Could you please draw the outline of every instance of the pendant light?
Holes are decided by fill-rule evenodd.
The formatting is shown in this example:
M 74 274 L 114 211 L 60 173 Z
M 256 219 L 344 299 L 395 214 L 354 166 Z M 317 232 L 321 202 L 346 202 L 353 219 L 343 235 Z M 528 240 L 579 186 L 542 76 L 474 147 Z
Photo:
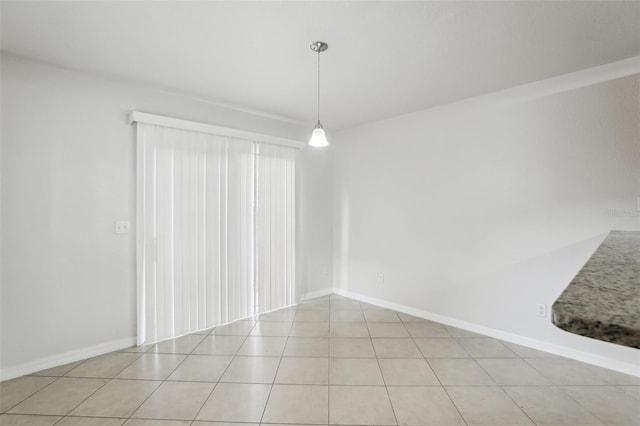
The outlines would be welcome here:
M 318 78 L 317 82 L 318 86 L 317 98 L 318 102 L 317 113 L 318 120 L 316 125 L 313 130 L 310 141 L 309 140 L 309 145 L 315 147 L 324 147 L 328 146 L 328 142 L 322 125 L 320 121 L 320 53 L 328 49 L 328 45 L 320 40 L 316 42 L 312 43 L 310 47 L 312 51 L 317 52 L 318 56 Z

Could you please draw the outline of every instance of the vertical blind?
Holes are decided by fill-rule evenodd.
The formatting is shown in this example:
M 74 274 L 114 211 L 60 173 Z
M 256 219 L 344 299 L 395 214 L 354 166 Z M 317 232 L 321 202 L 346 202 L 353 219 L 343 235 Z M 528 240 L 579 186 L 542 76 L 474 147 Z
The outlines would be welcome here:
M 230 137 L 143 123 L 138 123 L 137 242 L 138 282 L 138 344 L 151 343 L 203 329 L 295 303 L 295 170 L 297 150 Z
M 270 310 L 295 303 L 296 295 L 294 283 L 295 235 L 295 162 L 297 151 L 292 149 L 273 145 L 261 144 L 258 148 L 257 166 L 256 265 L 258 304 L 262 310 Z

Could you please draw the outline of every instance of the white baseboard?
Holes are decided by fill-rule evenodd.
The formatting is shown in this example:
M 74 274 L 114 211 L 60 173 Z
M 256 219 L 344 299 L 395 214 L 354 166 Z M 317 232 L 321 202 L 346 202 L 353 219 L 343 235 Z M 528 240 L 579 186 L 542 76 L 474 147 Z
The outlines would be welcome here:
M 43 358 L 14 366 L 0 370 L 0 381 L 4 381 L 50 368 L 62 365 L 100 355 L 114 351 L 123 349 L 136 345 L 136 337 L 129 337 L 99 344 L 93 346 Z
M 640 365 L 624 362 L 578 350 L 568 347 L 515 334 L 442 315 L 390 302 L 342 289 L 332 288 L 307 294 L 302 298 L 305 300 L 333 293 L 374 305 L 385 308 L 470 331 L 557 355 L 635 376 L 640 378 Z

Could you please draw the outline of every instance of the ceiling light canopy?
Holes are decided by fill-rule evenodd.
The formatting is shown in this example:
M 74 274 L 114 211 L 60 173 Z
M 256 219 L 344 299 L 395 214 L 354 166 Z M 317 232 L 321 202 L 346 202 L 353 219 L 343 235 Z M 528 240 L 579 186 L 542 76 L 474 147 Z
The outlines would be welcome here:
M 317 123 L 313 130 L 309 144 L 309 146 L 318 147 L 325 147 L 329 145 L 322 125 L 320 121 L 320 53 L 328 49 L 328 45 L 320 40 L 316 42 L 312 43 L 310 47 L 312 51 L 317 52 L 318 56 L 317 91 L 317 99 L 318 103 L 317 108 Z

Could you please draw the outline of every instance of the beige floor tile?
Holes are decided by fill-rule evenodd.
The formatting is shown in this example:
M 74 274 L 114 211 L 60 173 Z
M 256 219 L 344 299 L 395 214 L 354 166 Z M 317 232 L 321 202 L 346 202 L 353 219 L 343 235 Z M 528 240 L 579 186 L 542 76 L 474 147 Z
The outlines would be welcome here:
M 330 338 L 330 357 L 337 357 L 360 358 L 375 358 L 375 352 L 370 338 Z
M 69 371 L 65 376 L 69 377 L 110 378 L 114 377 L 138 359 L 142 355 L 133 353 L 128 353 L 115 352 L 88 359 L 77 367 Z
M 289 357 L 327 357 L 329 350 L 329 338 L 301 337 L 289 337 L 284 352 L 284 356 Z
M 444 385 L 496 385 L 490 376 L 486 374 L 474 360 L 468 359 L 428 359 L 430 366 L 440 381 Z
M 384 385 L 384 383 L 377 359 L 351 358 L 333 358 L 330 363 L 330 370 L 329 383 L 332 385 Z
M 378 338 L 406 338 L 410 337 L 403 323 L 375 323 L 369 322 L 367 324 L 369 331 L 371 337 Z
M 232 323 L 215 327 L 211 333 L 213 335 L 230 335 L 247 336 L 251 331 L 255 324 L 255 321 L 251 320 L 241 320 Z
M 515 402 L 534 422 L 537 426 L 574 426 L 603 425 L 600 421 L 577 403 L 567 394 L 558 388 L 544 386 L 546 387 L 503 387 L 504 390 Z
M 377 386 L 330 386 L 329 399 L 330 424 L 351 425 L 363 424 L 370 425 L 396 425 L 396 420 L 385 387 Z
M 525 361 L 553 383 L 559 385 L 605 385 L 610 384 L 604 378 L 599 376 L 586 364 L 576 361 L 558 357 L 556 358 L 525 358 Z
M 328 386 L 296 385 L 274 385 L 271 391 L 262 421 L 272 423 L 278 422 L 288 423 L 326 424 L 328 421 Z
M 65 417 L 58 423 L 56 423 L 56 426 L 121 426 L 126 420 L 126 418 L 111 418 L 89 417 Z
M 162 382 L 156 381 L 130 380 L 124 380 L 114 379 L 101 388 L 71 412 L 70 415 L 75 416 L 100 417 L 122 417 L 127 418 L 146 400 Z
M 637 399 L 616 387 L 610 386 L 571 386 L 562 388 L 567 393 L 583 407 L 605 424 L 611 426 L 636 426 L 640 425 L 640 404 Z
M 56 378 L 48 377 L 43 377 L 26 376 L 6 381 L 0 383 L 0 412 L 5 412 L 15 405 L 32 395 L 41 389 L 53 382 Z
M 329 322 L 301 322 L 295 321 L 290 331 L 290 336 L 295 337 L 329 337 Z
M 376 355 L 379 358 L 421 358 L 423 357 L 420 351 L 412 339 L 404 338 L 373 338 L 372 340 Z
M 117 352 L 132 353 L 144 353 L 151 349 L 154 345 L 153 344 L 147 345 L 148 344 L 144 344 L 139 346 L 134 346 L 123 349 Z
M 396 385 L 400 386 L 419 385 L 439 385 L 440 383 L 428 364 L 425 359 L 380 359 L 379 362 L 386 386 Z
M 292 307 L 243 320 L 155 345 L 130 348 L 95 358 L 46 370 L 25 377 L 0 383 L 0 408 L 11 412 L 0 417 L 0 424 L 75 426 L 176 426 L 180 425 L 269 426 L 327 424 L 329 418 L 337 424 L 396 424 L 410 424 L 446 426 L 460 424 L 493 426 L 510 425 L 583 425 L 640 426 L 640 378 L 579 362 L 335 295 Z M 102 375 L 99 380 L 84 375 Z M 141 405 L 153 415 L 143 413 Z M 119 371 L 116 379 L 107 380 Z M 189 421 L 197 415 L 200 421 Z M 238 355 L 241 348 L 247 355 Z
M 117 377 L 123 379 L 135 379 L 158 380 L 165 380 L 173 371 L 186 357 L 185 355 L 171 354 L 165 354 L 145 353 L 132 364 L 120 373 Z
M 287 322 L 292 322 L 295 317 L 297 309 L 289 309 L 285 308 L 280 310 L 275 311 L 260 315 L 259 318 L 260 321 L 266 321 Z
M 488 358 L 486 359 L 478 359 L 477 362 L 494 380 L 497 384 L 502 385 L 520 386 L 529 385 L 551 385 L 551 382 L 530 366 L 521 359 L 517 358 L 500 359 L 498 358 Z
M 229 335 L 213 335 L 211 336 L 207 336 L 193 352 L 193 354 L 208 355 L 235 355 L 236 353 L 244 342 L 246 338 L 245 336 Z
M 284 336 L 288 336 L 292 326 L 291 322 L 262 321 L 258 321 L 255 326 L 252 330 L 250 334 L 252 336 Z
M 538 350 L 524 346 L 519 345 L 511 342 L 502 341 L 502 343 L 519 356 L 522 357 L 556 357 L 556 355 Z
M 364 302 L 360 302 L 361 308 L 363 311 L 380 310 L 389 310 L 389 309 L 379 306 L 371 304 L 369 304 Z
M 209 398 L 205 403 L 197 417 L 197 420 L 204 420 L 230 422 L 260 422 L 271 389 L 271 385 L 261 384 L 243 384 L 219 383 Z
M 130 419 L 125 422 L 123 426 L 188 426 L 192 424 L 191 421 L 177 420 L 162 420 L 154 419 L 156 420 L 138 419 Z M 210 424 L 208 426 L 216 426 Z
M 330 315 L 330 322 L 365 322 L 364 316 L 361 310 L 352 310 L 342 309 L 340 310 L 331 310 Z
M 150 351 L 156 353 L 189 354 L 200 344 L 205 337 L 204 335 L 186 335 L 179 338 L 166 340 L 154 346 Z
M 640 386 L 619 386 L 619 389 L 635 398 L 640 401 Z
M 273 337 L 249 336 L 244 343 L 238 352 L 238 355 L 247 356 L 281 356 L 287 342 L 287 337 Z
M 105 384 L 105 380 L 101 379 L 67 378 L 60 378 L 11 409 L 9 413 L 22 414 L 65 415 Z
M 316 301 L 310 303 L 308 302 L 301 302 L 298 306 L 298 312 L 302 310 L 328 310 L 330 309 L 330 305 L 328 301 L 325 302 L 323 301 L 314 302 Z
M 388 310 L 375 310 L 371 311 L 364 311 L 364 315 L 366 322 L 401 322 L 399 317 L 396 312 Z
M 399 313 L 397 313 L 402 322 L 409 323 L 426 323 L 437 324 L 432 321 L 422 318 L 407 314 L 398 312 Z
M 483 337 L 487 337 L 483 335 L 455 327 L 446 325 L 443 325 L 444 327 L 451 336 L 457 338 L 464 338 Z
M 411 336 L 415 338 L 446 338 L 450 337 L 450 336 L 444 327 L 438 324 L 428 323 L 406 323 L 405 326 Z
M 329 369 L 328 371 L 329 358 L 312 358 L 290 357 L 286 357 L 281 360 L 276 376 L 275 383 L 284 384 L 313 384 L 324 385 L 328 384 Z
M 259 424 L 257 423 L 244 423 L 232 422 L 234 423 L 226 422 L 217 422 L 199 421 L 195 421 L 190 425 L 193 426 L 255 426 Z M 282 425 L 285 426 L 294 426 L 290 424 L 288 425 Z
M 369 331 L 366 323 L 358 322 L 334 322 L 330 324 L 330 329 L 329 333 L 330 337 L 370 337 Z
M 64 376 L 64 375 L 84 362 L 85 360 L 74 362 L 44 370 L 31 374 L 33 376 L 58 377 Z
M 612 370 L 592 365 L 586 364 L 587 368 L 591 371 L 591 373 L 599 377 L 603 380 L 609 384 L 614 385 L 640 385 L 640 377 L 633 376 Z
M 398 424 L 406 425 L 439 426 L 451 426 L 458 425 L 463 426 L 465 423 L 446 393 L 441 387 L 423 387 L 417 386 L 405 387 L 389 386 L 388 390 L 395 414 L 398 420 Z
M 0 416 L 0 425 L 5 426 L 51 426 L 55 424 L 61 417 L 57 416 L 41 416 L 10 414 L 4 414 Z
M 502 358 L 514 357 L 518 356 L 499 341 L 499 340 L 491 338 L 464 338 L 457 340 L 460 344 L 471 357 L 478 358 Z
M 533 423 L 527 416 L 500 388 L 494 387 L 448 387 L 447 391 L 449 395 L 469 426 L 520 426 L 528 425 L 533 426 Z
M 156 390 L 132 416 L 136 418 L 157 419 L 188 420 L 193 420 L 200 409 L 211 393 L 215 385 L 210 383 L 174 382 L 165 382 Z
M 220 380 L 222 382 L 251 383 L 273 383 L 280 361 L 280 357 L 261 357 L 253 356 L 247 357 L 239 356 L 234 358 L 224 374 Z
M 304 424 L 294 423 L 289 423 L 285 424 L 281 423 L 260 423 L 260 426 L 317 426 L 315 425 Z M 225 426 L 236 426 L 239 424 L 235 423 L 233 424 L 228 424 Z M 256 424 L 248 424 L 246 425 L 252 426 L 256 426 Z M 212 426 L 221 426 L 219 425 L 209 425 Z
M 218 381 L 231 362 L 233 356 L 198 355 L 189 355 L 174 371 L 167 380 L 174 381 L 214 382 Z
M 360 302 L 354 300 L 343 298 L 345 299 L 332 299 L 330 305 L 331 310 L 354 310 L 361 311 L 361 306 Z
M 456 339 L 446 338 L 416 338 L 415 341 L 421 352 L 425 358 L 469 358 L 469 355 L 457 341 Z
M 300 322 L 329 322 L 329 310 L 301 310 L 296 313 L 295 321 Z

